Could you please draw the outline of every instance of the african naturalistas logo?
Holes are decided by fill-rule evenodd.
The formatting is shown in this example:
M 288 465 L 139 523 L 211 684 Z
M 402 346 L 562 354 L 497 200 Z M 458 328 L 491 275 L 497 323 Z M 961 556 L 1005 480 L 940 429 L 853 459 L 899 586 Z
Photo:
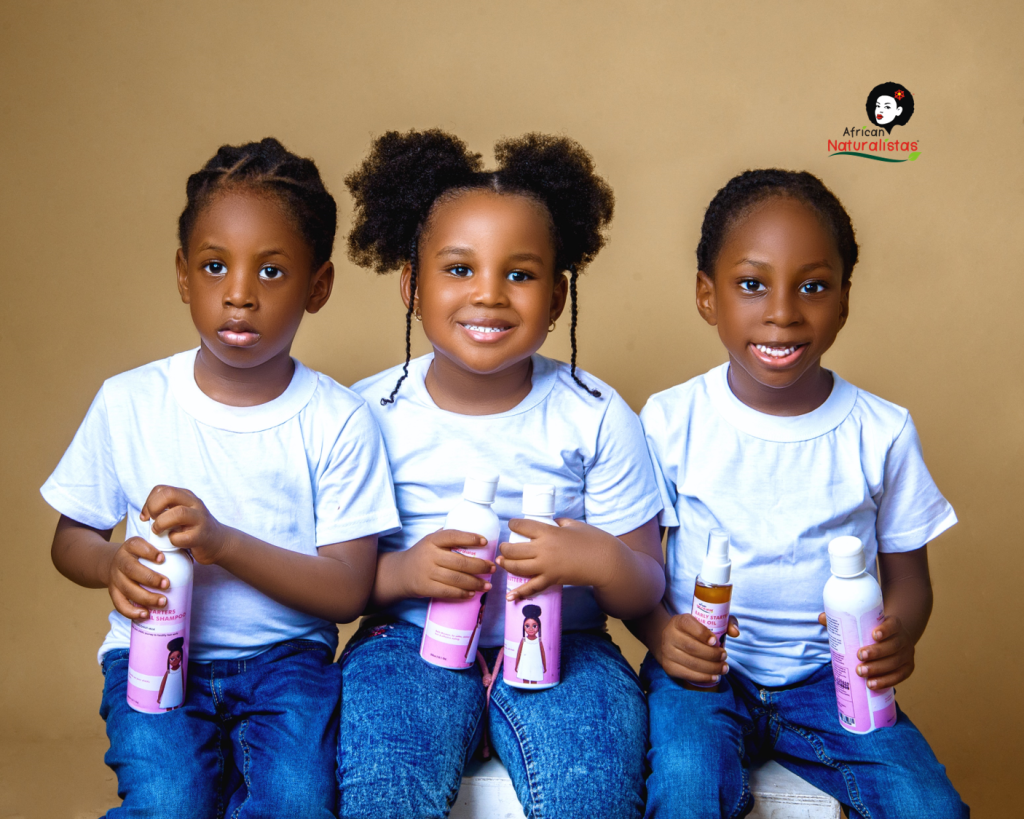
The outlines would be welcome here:
M 869 93 L 865 107 L 868 119 L 874 127 L 846 127 L 840 140 L 828 140 L 829 156 L 856 156 L 885 162 L 896 163 L 916 160 L 920 154 L 918 142 L 891 138 L 894 126 L 906 126 L 914 112 L 914 99 L 909 90 L 899 83 L 887 82 L 878 85 Z M 893 155 L 906 154 L 901 157 Z

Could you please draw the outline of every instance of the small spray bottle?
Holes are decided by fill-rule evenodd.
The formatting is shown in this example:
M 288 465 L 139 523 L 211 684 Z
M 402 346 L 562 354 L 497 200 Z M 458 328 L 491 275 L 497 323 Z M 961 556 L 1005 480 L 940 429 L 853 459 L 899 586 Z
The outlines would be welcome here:
M 470 668 L 474 663 L 482 622 L 484 593 L 478 592 L 470 599 L 455 601 L 432 598 L 428 607 L 419 656 L 429 663 L 446 668 L 461 670 Z M 477 549 L 452 549 L 460 553 L 488 561 L 494 561 L 500 529 L 500 521 L 491 507 L 495 499 L 499 476 L 492 472 L 475 470 L 467 476 L 462 497 L 447 516 L 443 527 L 481 535 L 487 542 L 485 546 Z M 490 581 L 490 574 L 480 576 Z
M 867 680 L 856 674 L 860 662 L 856 654 L 862 647 L 874 644 L 873 631 L 884 619 L 883 598 L 878 582 L 866 570 L 866 562 L 862 542 L 854 536 L 841 536 L 832 540 L 828 547 L 832 575 L 824 586 L 824 601 L 840 724 L 851 733 L 866 734 L 878 728 L 893 726 L 897 719 L 894 688 L 872 690 L 867 687 Z
M 165 560 L 160 564 L 141 558 L 141 564 L 166 577 L 170 584 L 168 590 L 146 589 L 165 596 L 167 603 L 163 609 L 152 608 L 146 620 L 133 620 L 131 624 L 127 687 L 127 703 L 132 709 L 145 713 L 158 714 L 180 707 L 184 701 L 186 689 L 191 600 L 193 584 L 193 563 L 189 552 L 175 547 L 167 534 L 157 535 L 150 530 L 148 541 L 163 553 Z
M 692 616 L 715 635 L 720 646 L 724 643 L 729 623 L 729 614 L 732 594 L 731 573 L 731 561 L 729 557 L 730 540 L 727 531 L 720 529 L 714 529 L 710 532 L 708 549 L 700 573 L 696 579 L 691 612 Z M 710 691 L 717 689 L 719 683 L 700 683 L 686 682 L 685 686 L 700 690 Z
M 549 587 L 531 598 L 506 602 L 503 675 L 506 684 L 521 689 L 536 690 L 554 687 L 560 680 L 560 656 L 562 585 Z M 554 519 L 554 485 L 525 485 L 523 489 L 523 515 L 525 519 L 557 527 Z M 509 574 L 506 579 L 506 591 L 511 591 L 526 583 L 528 579 Z M 525 542 L 530 539 L 512 531 L 509 543 Z

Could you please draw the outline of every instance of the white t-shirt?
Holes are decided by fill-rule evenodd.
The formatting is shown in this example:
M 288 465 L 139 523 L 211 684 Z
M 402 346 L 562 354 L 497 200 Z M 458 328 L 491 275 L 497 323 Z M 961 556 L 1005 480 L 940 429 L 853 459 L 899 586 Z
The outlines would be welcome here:
M 918 550 L 956 522 L 956 515 L 934 484 L 923 460 L 918 435 L 906 410 L 851 385 L 834 373 L 831 396 L 815 411 L 796 417 L 771 416 L 754 410 L 737 399 L 727 383 L 728 363 L 650 398 L 641 415 L 666 504 L 660 523 L 669 529 L 666 602 L 673 613 L 690 613 L 695 579 L 701 569 L 710 530 L 719 526 L 730 533 L 733 589 L 731 612 L 738 619 L 741 637 L 728 639 L 729 664 L 762 685 L 784 685 L 801 681 L 830 660 L 828 640 L 816 617 L 823 609 L 823 588 L 830 575 L 827 543 L 839 534 L 860 537 L 872 575 L 877 553 Z
M 216 402 L 201 391 L 194 379 L 195 349 L 116 376 L 104 383 L 59 465 L 40 490 L 48 503 L 67 517 L 97 529 L 110 529 L 127 516 L 127 536 L 147 537 L 150 524 L 138 518 L 151 489 L 159 483 L 188 489 L 197 495 L 217 520 L 278 547 L 314 556 L 318 547 L 397 529 L 399 525 L 381 435 L 363 400 L 349 390 L 297 361 L 291 383 L 277 399 L 254 407 L 233 407 Z M 279 604 L 218 566 L 195 564 L 189 658 L 198 661 L 249 658 L 287 639 L 311 639 L 337 646 L 336 625 Z M 109 631 L 98 654 L 129 646 L 130 621 L 112 610 Z
M 553 484 L 555 488 L 555 516 L 583 520 L 618 537 L 653 519 L 663 508 L 638 417 L 612 388 L 579 370 L 580 379 L 603 394 L 593 398 L 572 381 L 569 365 L 534 354 L 531 391 L 520 404 L 506 412 L 482 416 L 463 415 L 438 409 L 423 383 L 433 355 L 413 360 L 394 405 L 381 406 L 380 399 L 391 393 L 402 367 L 391 368 L 352 387 L 365 398 L 378 420 L 387 448 L 403 530 L 380 539 L 381 551 L 407 550 L 425 536 L 442 528 L 447 514 L 461 497 L 468 464 L 480 463 L 500 474 L 494 510 L 502 522 L 500 541 L 509 540 L 508 520 L 522 517 L 523 484 Z M 605 619 L 589 587 L 565 587 L 562 612 L 564 631 L 602 627 Z M 491 647 L 504 645 L 505 572 L 498 568 L 486 601 L 480 646 Z M 428 600 L 408 599 L 389 607 L 388 613 L 423 627 Z

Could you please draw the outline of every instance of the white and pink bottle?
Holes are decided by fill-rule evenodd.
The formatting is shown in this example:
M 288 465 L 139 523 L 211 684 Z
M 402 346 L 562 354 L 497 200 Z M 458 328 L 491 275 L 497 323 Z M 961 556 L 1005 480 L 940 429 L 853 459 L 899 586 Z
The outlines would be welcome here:
M 156 714 L 176 709 L 184 703 L 187 674 L 191 598 L 193 585 L 193 563 L 189 552 L 173 546 L 167 534 L 157 535 L 151 531 L 147 540 L 163 553 L 165 560 L 161 565 L 141 558 L 140 563 L 166 577 L 170 584 L 168 590 L 148 589 L 166 597 L 167 602 L 165 608 L 151 608 L 148 619 L 132 621 L 128 665 L 127 704 L 137 711 Z
M 428 607 L 420 652 L 422 658 L 432 664 L 451 669 L 467 669 L 474 664 L 482 623 L 484 593 L 478 592 L 468 600 L 454 601 L 432 598 Z M 480 535 L 487 540 L 486 546 L 476 549 L 453 549 L 463 554 L 489 561 L 494 561 L 500 530 L 500 521 L 490 506 L 495 500 L 498 475 L 487 472 L 472 472 L 466 479 L 462 498 L 446 517 L 444 529 L 453 529 Z M 490 574 L 479 576 L 490 581 Z
M 562 585 L 549 587 L 533 597 L 506 602 L 503 671 L 503 679 L 510 687 L 533 690 L 550 688 L 560 683 L 560 658 Z M 525 485 L 523 491 L 523 515 L 525 519 L 554 526 L 554 485 Z M 509 593 L 526 582 L 528 578 L 507 575 L 506 589 Z M 510 543 L 528 542 L 529 538 L 512 532 L 509 539 Z
M 875 690 L 868 689 L 866 679 L 857 675 L 856 670 L 861 663 L 857 656 L 858 649 L 875 643 L 872 631 L 884 620 L 883 599 L 879 584 L 866 570 L 866 561 L 861 540 L 851 536 L 841 536 L 832 540 L 828 547 L 832 575 L 824 586 L 824 601 L 840 724 L 848 731 L 859 734 L 894 725 L 897 719 L 894 688 Z
M 724 643 L 728 627 L 732 592 L 731 575 L 731 561 L 729 557 L 730 540 L 727 532 L 722 529 L 712 529 L 709 535 L 708 549 L 699 574 L 696 579 L 691 611 L 691 615 L 715 635 L 719 646 Z M 703 690 L 713 690 L 718 688 L 718 683 L 699 683 L 686 681 L 685 687 Z

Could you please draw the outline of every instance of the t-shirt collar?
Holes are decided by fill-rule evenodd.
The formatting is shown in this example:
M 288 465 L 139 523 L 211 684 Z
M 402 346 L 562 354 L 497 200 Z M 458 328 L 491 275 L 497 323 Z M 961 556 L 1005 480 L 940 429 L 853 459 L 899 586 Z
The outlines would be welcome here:
M 184 411 L 203 424 L 227 431 L 243 433 L 259 432 L 280 425 L 295 416 L 306 406 L 316 390 L 318 378 L 316 373 L 294 359 L 294 371 L 291 381 L 285 391 L 273 400 L 256 406 L 244 407 L 231 406 L 216 401 L 203 393 L 196 383 L 194 373 L 195 361 L 199 348 L 173 355 L 170 364 L 170 382 L 175 399 Z
M 732 425 L 751 436 L 765 440 L 780 442 L 799 442 L 822 436 L 839 426 L 852 410 L 856 401 L 857 388 L 832 372 L 833 384 L 831 393 L 823 404 L 810 412 L 799 416 L 778 416 L 766 414 L 749 407 L 736 397 L 728 383 L 729 362 L 708 372 L 707 381 L 710 399 L 717 411 Z
M 480 418 L 492 419 L 518 415 L 533 409 L 545 399 L 552 390 L 557 379 L 557 362 L 537 354 L 532 355 L 531 390 L 525 398 L 514 407 L 503 412 L 479 416 L 465 415 L 444 410 L 436 405 L 425 385 L 425 376 L 435 354 L 430 353 L 410 362 L 408 383 L 410 387 L 410 397 L 418 403 L 432 410 L 465 419 Z

